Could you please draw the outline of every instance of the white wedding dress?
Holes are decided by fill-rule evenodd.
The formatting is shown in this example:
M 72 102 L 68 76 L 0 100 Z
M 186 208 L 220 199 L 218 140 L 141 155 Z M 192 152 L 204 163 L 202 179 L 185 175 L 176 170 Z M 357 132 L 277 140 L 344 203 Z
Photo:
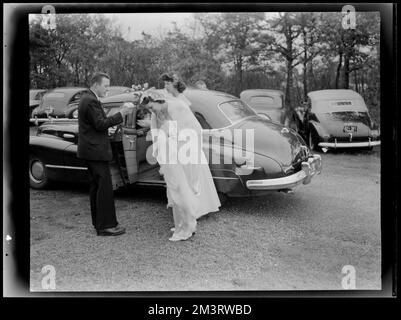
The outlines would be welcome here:
M 183 240 L 192 236 L 196 229 L 196 219 L 211 212 L 219 211 L 221 205 L 206 158 L 201 147 L 200 142 L 202 138 L 202 128 L 190 109 L 188 104 L 184 99 L 168 96 L 167 99 L 168 109 L 168 113 L 171 119 L 165 121 L 158 129 L 162 130 L 167 138 L 167 143 L 162 139 L 157 139 L 156 131 L 152 130 L 153 142 L 153 153 L 160 165 L 160 172 L 164 177 L 167 187 L 167 194 L 168 202 L 167 207 L 172 207 L 175 227 L 173 238 Z M 180 149 L 185 145 L 197 150 L 198 157 L 188 163 L 183 162 L 180 156 Z M 187 141 L 181 141 L 177 138 L 188 129 L 192 130 L 191 132 L 197 134 L 197 139 L 191 140 L 192 144 Z M 156 121 L 152 115 L 152 129 L 156 129 Z M 173 163 L 169 163 L 168 159 L 175 159 L 179 161 Z M 194 146 L 194 142 L 199 142 L 195 145 Z

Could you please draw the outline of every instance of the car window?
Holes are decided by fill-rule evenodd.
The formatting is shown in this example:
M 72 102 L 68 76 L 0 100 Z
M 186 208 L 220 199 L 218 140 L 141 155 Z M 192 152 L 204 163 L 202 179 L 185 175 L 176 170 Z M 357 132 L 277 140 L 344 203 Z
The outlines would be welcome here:
M 41 100 L 44 95 L 46 92 L 38 92 L 36 95 L 35 100 Z
M 105 112 L 107 117 L 109 117 L 115 115 L 118 111 L 119 113 L 120 108 L 122 104 L 122 103 L 118 105 L 106 106 L 105 105 L 104 110 Z
M 249 107 L 243 102 L 240 100 L 231 100 L 233 101 L 228 101 L 220 104 L 219 107 L 220 109 L 231 122 L 235 122 L 240 120 L 246 117 L 256 115 L 256 113 Z
M 206 120 L 203 115 L 197 112 L 195 112 L 195 116 L 198 121 L 203 129 L 212 129 L 212 128 Z
M 82 95 L 86 92 L 80 92 L 76 94 L 71 98 L 70 103 L 78 102 L 81 99 Z
M 319 100 L 315 101 L 312 105 L 312 109 L 316 112 L 320 113 L 325 112 L 336 112 L 336 110 L 342 111 L 345 109 L 347 109 L 351 111 L 366 111 L 366 106 L 363 100 L 361 99 L 338 99 L 334 100 Z
M 265 96 L 254 96 L 250 98 L 249 104 L 252 106 L 273 108 L 280 109 L 282 106 L 282 102 L 280 98 L 279 97 Z

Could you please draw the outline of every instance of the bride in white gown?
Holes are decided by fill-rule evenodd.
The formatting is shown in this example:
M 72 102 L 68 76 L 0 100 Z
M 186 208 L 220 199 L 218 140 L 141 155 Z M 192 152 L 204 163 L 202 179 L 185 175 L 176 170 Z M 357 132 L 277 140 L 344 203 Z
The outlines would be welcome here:
M 151 101 L 148 106 L 152 113 L 151 122 L 153 145 L 153 152 L 160 165 L 160 172 L 164 177 L 167 187 L 168 207 L 172 207 L 174 220 L 173 236 L 168 240 L 174 241 L 185 240 L 191 237 L 196 230 L 197 219 L 205 214 L 218 211 L 221 205 L 206 158 L 200 146 L 201 136 L 201 127 L 187 104 L 182 99 L 171 96 L 164 97 L 159 93 L 154 91 L 150 93 Z M 177 137 L 182 130 L 189 130 L 197 135 L 197 139 L 189 141 L 198 141 L 197 145 L 191 145 L 192 150 L 196 149 L 199 156 L 196 161 L 192 160 L 188 163 L 182 161 L 178 152 L 185 144 L 189 146 L 187 141 L 180 141 Z M 165 104 L 153 101 L 157 100 L 166 100 Z M 169 162 L 169 159 L 176 159 L 176 162 Z
M 221 204 L 213 180 L 207 160 L 201 147 L 202 135 L 202 128 L 195 116 L 190 108 L 191 102 L 184 96 L 183 92 L 186 88 L 185 84 L 175 75 L 166 73 L 161 76 L 161 80 L 164 80 L 165 92 L 167 93 L 168 113 L 172 120 L 176 120 L 178 127 L 178 132 L 189 129 L 196 133 L 198 144 L 195 146 L 191 146 L 194 151 L 195 147 L 198 151 L 199 156 L 198 161 L 190 166 L 186 166 L 185 169 L 189 169 L 192 171 L 186 175 L 188 176 L 192 176 L 194 183 L 199 185 L 199 192 L 196 196 L 197 207 L 196 218 L 198 218 L 210 212 L 218 211 Z

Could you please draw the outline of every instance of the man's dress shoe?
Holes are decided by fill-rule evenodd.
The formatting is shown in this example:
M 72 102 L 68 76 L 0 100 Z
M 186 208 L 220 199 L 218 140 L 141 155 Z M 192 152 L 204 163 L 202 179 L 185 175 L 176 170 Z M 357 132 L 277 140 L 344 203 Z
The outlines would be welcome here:
M 118 226 L 116 226 L 116 227 L 99 230 L 97 230 L 97 235 L 100 236 L 115 236 L 120 235 L 125 233 L 125 228 Z

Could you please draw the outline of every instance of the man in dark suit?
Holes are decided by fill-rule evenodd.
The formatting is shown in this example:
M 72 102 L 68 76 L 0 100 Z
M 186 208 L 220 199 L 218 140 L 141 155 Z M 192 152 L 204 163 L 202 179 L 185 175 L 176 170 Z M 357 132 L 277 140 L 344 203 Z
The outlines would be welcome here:
M 119 112 L 110 117 L 106 117 L 105 113 L 99 100 L 99 97 L 105 97 L 110 83 L 110 79 L 108 75 L 103 73 L 97 73 L 92 77 L 90 90 L 80 100 L 78 111 L 78 119 L 79 129 L 77 157 L 86 160 L 87 165 L 90 178 L 90 205 L 91 209 L 92 223 L 100 236 L 110 236 L 119 235 L 125 233 L 125 228 L 118 226 L 115 210 L 114 200 L 109 162 L 113 159 L 111 147 L 108 135 L 108 128 L 123 122 L 124 116 L 132 112 L 134 107 L 133 103 L 128 103 L 124 104 Z

